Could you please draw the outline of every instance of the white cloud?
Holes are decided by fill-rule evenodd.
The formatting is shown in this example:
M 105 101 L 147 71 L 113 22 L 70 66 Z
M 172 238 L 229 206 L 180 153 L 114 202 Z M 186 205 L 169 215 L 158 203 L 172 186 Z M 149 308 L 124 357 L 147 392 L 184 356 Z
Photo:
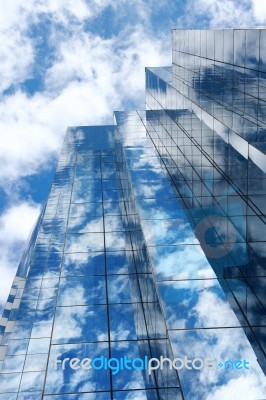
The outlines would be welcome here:
M 109 0 L 80 0 L 76 2 L 59 0 L 30 0 L 26 3 L 15 0 L 0 9 L 0 40 L 3 44 L 0 68 L 2 72 L 0 91 L 7 89 L 12 85 L 12 93 L 2 97 L 0 108 L 0 130 L 3 140 L 0 149 L 1 168 L 0 184 L 12 180 L 37 172 L 40 167 L 48 163 L 51 156 L 60 149 L 63 136 L 68 125 L 76 125 L 97 124 L 112 120 L 112 110 L 122 108 L 123 101 L 144 103 L 144 65 L 157 65 L 170 60 L 170 43 L 165 47 L 163 34 L 156 42 L 150 33 L 150 18 L 152 11 L 150 3 L 139 0 L 133 4 L 136 20 L 128 15 L 128 6 L 124 0 L 113 2 Z M 118 34 L 108 39 L 102 39 L 99 35 L 84 31 L 84 22 L 90 24 L 108 5 L 117 11 L 117 21 L 126 18 L 127 24 L 122 24 Z M 36 68 L 40 70 L 44 81 L 43 90 L 33 96 L 29 96 L 19 88 L 20 83 L 34 76 Z M 48 21 L 46 37 L 46 58 L 51 50 L 51 64 L 47 70 L 38 58 L 37 48 L 45 42 L 38 27 Z M 35 36 L 29 34 L 32 27 L 37 30 Z
M 1 7 L 0 14 L 0 41 L 2 44 L 0 52 L 1 58 L 1 74 L 0 91 L 3 91 L 11 85 L 16 85 L 31 77 L 33 73 L 33 68 L 38 62 L 36 55 L 35 46 L 40 44 L 43 40 L 42 34 L 38 32 L 34 34 L 29 34 L 32 27 L 36 27 L 49 21 L 47 28 L 48 41 L 54 38 L 55 44 L 55 48 L 60 45 L 60 41 L 65 42 L 68 36 L 75 32 L 77 28 L 83 29 L 84 22 L 92 21 L 99 16 L 102 11 L 109 5 L 116 13 L 116 23 L 123 18 L 130 22 L 130 14 L 128 14 L 128 8 L 130 7 L 134 10 L 135 14 L 131 21 L 135 26 L 137 21 L 143 25 L 144 23 L 146 32 L 150 30 L 150 18 L 152 10 L 151 2 L 141 0 L 128 2 L 121 0 L 114 2 L 110 0 L 77 0 L 74 2 L 70 0 L 30 0 L 23 4 L 18 0 L 14 0 L 5 4 L 5 7 Z M 75 59 L 75 64 L 78 64 L 79 60 Z M 93 61 L 97 64 L 97 60 Z
M 266 22 L 266 4 L 264 1 L 258 0 L 251 0 L 252 4 L 252 8 L 253 10 L 254 16 L 257 22 L 265 24 Z
M 67 126 L 97 124 L 112 120 L 112 110 L 121 108 L 123 103 L 127 99 L 132 102 L 137 103 L 144 99 L 144 66 L 160 64 L 163 60 L 167 59 L 167 49 L 163 50 L 163 42 L 154 43 L 151 37 L 145 35 L 143 29 L 133 33 L 124 41 L 126 47 L 118 49 L 120 38 L 104 40 L 99 37 L 81 31 L 77 28 L 77 34 L 58 44 L 57 57 L 53 65 L 45 72 L 45 91 L 30 96 L 18 89 L 14 94 L 4 97 L 0 106 L 0 130 L 5 138 L 0 149 L 1 166 L 0 171 L 0 182 L 6 186 L 5 182 L 38 172 L 38 168 L 49 162 L 50 157 L 59 151 L 65 131 Z
M 190 315 L 197 315 L 198 322 L 200 326 L 207 327 L 224 326 L 222 327 L 230 326 L 239 326 L 239 322 L 232 309 L 228 302 L 220 296 L 215 293 L 211 292 L 209 287 L 206 289 L 201 290 L 198 301 L 195 306 L 190 312 Z M 200 283 L 204 285 L 204 280 Z
M 1 249 L 0 258 L 0 269 L 1 273 L 0 288 L 0 302 L 4 303 L 6 300 L 19 263 L 22 249 L 24 243 L 28 237 L 30 231 L 33 227 L 40 212 L 40 208 L 38 205 L 24 202 L 19 204 L 14 205 L 7 209 L 5 213 L 0 216 L 0 245 Z
M 248 376 L 242 376 L 231 380 L 225 385 L 221 387 L 213 389 L 209 395 L 208 393 L 206 400 L 221 400 L 228 399 L 241 400 L 244 398 L 246 400 L 263 399 L 265 395 L 265 391 L 263 388 L 263 383 L 261 377 L 255 374 L 251 374 L 251 376 L 247 375 Z
M 5 47 L 2 47 L 0 52 L 2 61 L 1 62 L 1 72 L 0 91 L 6 90 L 11 84 L 15 84 L 21 80 L 26 79 L 29 73 L 29 69 L 31 64 L 34 57 L 34 50 L 29 39 L 21 35 L 17 32 L 13 32 L 10 37 Z M 0 33 L 0 42 L 3 43 L 6 39 L 4 35 Z
M 184 27 L 188 26 L 192 27 L 196 25 L 202 27 L 202 20 L 206 26 L 206 21 L 209 21 L 209 28 L 222 28 L 229 27 L 233 28 L 246 27 L 252 27 L 266 23 L 266 7 L 265 2 L 258 0 L 245 0 L 241 1 L 235 0 L 189 0 L 187 3 L 187 13 L 185 13 L 183 18 L 177 21 Z
M 32 227 L 35 222 L 40 210 L 38 205 L 32 204 L 32 205 L 24 202 L 20 204 L 10 207 L 0 219 L 0 241 L 5 241 L 9 245 L 16 241 L 23 241 L 27 239 L 28 235 L 25 231 L 25 226 Z

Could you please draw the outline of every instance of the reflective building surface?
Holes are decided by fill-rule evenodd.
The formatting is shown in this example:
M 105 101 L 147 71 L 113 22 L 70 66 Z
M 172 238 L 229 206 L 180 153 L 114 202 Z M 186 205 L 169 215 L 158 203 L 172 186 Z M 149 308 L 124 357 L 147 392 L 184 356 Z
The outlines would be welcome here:
M 114 112 L 115 125 L 68 128 L 51 191 L 20 264 L 0 324 L 0 400 L 63 400 L 234 400 L 266 400 L 265 360 L 266 342 L 266 243 L 266 30 L 173 30 L 173 63 L 171 67 L 146 69 L 146 111 Z

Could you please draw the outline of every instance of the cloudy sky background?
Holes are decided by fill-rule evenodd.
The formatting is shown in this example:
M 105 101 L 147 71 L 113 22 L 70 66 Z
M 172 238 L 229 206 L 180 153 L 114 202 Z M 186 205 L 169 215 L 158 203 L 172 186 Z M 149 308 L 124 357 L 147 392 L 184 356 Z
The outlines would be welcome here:
M 28 0 L 24 4 L 19 0 L 12 0 L 1 6 L 0 14 L 0 182 L 0 312 L 6 300 L 20 257 L 23 246 L 48 194 L 63 139 L 67 126 L 112 123 L 112 110 L 144 108 L 144 67 L 169 65 L 171 61 L 171 28 L 247 27 L 266 25 L 266 2 L 258 0 L 137 0 Z

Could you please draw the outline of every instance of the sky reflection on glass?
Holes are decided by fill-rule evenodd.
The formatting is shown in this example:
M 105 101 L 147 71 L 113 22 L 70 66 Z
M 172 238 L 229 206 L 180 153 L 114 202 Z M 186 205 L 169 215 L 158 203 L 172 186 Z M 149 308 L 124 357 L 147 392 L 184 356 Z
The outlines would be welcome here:
M 180 383 L 185 400 L 231 399 L 236 394 L 248 400 L 265 398 L 262 350 L 265 346 L 265 251 L 264 247 L 266 178 L 265 137 L 265 77 L 264 48 L 261 42 L 264 32 L 246 30 L 218 31 L 174 31 L 173 68 L 147 68 L 147 112 L 115 112 L 116 126 L 69 128 L 48 202 L 20 269 L 26 276 L 12 289 L 3 318 L 9 318 L 6 331 L 1 327 L 6 354 L 0 362 L 0 400 L 7 389 L 9 400 L 19 390 L 18 399 L 39 399 L 44 387 L 45 399 L 150 399 L 182 399 Z M 57 354 L 67 357 L 166 357 L 215 357 L 218 367 L 213 370 L 181 370 L 178 377 L 175 371 L 157 370 L 149 376 L 146 371 L 124 370 L 113 376 L 110 371 L 55 369 L 53 363 Z M 218 361 L 245 359 L 250 362 L 250 370 L 221 369 Z M 45 374 L 47 358 L 49 362 L 47 378 Z

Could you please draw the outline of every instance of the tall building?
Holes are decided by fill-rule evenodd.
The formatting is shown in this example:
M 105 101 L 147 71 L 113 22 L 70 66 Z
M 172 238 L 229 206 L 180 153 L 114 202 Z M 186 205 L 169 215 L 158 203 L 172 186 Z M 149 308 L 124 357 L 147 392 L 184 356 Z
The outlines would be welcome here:
M 0 400 L 44 399 L 119 400 L 208 400 L 233 399 L 258 400 L 266 399 L 265 362 L 266 324 L 265 320 L 266 162 L 266 30 L 173 30 L 173 67 L 146 69 L 146 111 L 114 112 L 115 125 L 68 128 L 50 194 L 18 269 L 0 324 L 2 339 L 0 350 Z

